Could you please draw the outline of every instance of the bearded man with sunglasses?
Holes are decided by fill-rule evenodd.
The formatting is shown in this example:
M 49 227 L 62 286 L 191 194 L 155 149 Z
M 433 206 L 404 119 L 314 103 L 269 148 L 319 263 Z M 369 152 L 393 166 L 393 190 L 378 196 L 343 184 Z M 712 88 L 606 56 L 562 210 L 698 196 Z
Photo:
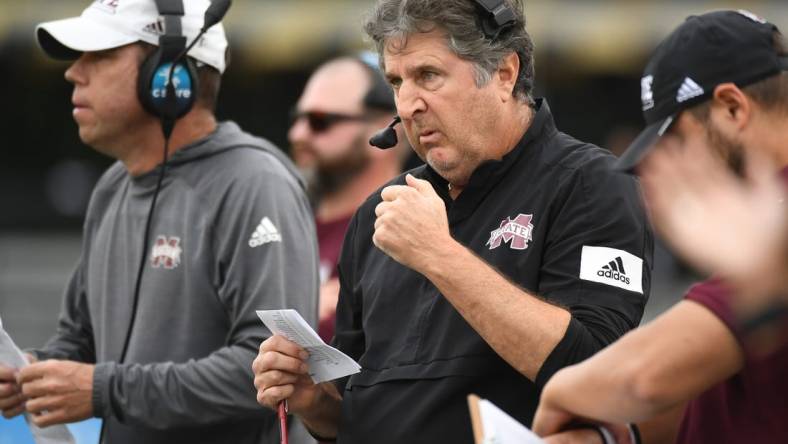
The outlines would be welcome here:
M 314 206 L 320 257 L 320 280 L 319 334 L 326 342 L 330 341 L 334 333 L 335 313 L 339 287 L 337 268 L 340 249 L 345 232 L 353 214 L 369 195 L 400 173 L 409 150 L 405 138 L 401 137 L 399 146 L 386 150 L 379 150 L 369 145 L 368 140 L 380 127 L 385 126 L 396 111 L 393 95 L 378 67 L 377 56 L 371 53 L 363 53 L 356 57 L 344 56 L 330 60 L 319 66 L 309 79 L 292 115 L 293 122 L 288 134 L 294 160 L 307 179 L 310 197 Z

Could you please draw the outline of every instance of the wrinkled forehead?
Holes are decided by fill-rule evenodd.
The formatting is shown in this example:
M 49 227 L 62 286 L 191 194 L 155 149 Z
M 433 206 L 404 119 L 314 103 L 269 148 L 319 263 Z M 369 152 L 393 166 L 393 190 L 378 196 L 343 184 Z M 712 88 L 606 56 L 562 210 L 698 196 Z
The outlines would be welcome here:
M 459 60 L 459 58 L 450 47 L 445 34 L 439 31 L 434 31 L 426 33 L 414 33 L 395 39 L 389 39 L 385 44 L 381 61 L 383 72 L 388 76 L 395 75 L 400 76 L 405 71 L 420 65 L 447 65 Z
M 399 33 L 389 36 L 382 43 L 381 47 L 380 67 L 385 69 L 389 58 L 405 56 L 415 52 L 440 54 L 453 53 L 450 47 L 448 37 L 444 30 L 437 26 L 433 26 L 424 31 L 407 33 Z

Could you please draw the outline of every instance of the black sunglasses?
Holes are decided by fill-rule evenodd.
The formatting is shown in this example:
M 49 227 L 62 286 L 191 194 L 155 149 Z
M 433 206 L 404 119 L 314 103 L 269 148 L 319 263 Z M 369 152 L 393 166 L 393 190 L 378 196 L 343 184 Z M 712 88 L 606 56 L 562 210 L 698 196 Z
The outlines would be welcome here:
M 290 114 L 291 126 L 297 121 L 302 118 L 306 118 L 309 126 L 313 133 L 321 133 L 326 131 L 336 124 L 345 121 L 360 121 L 367 120 L 367 117 L 360 115 L 355 116 L 342 114 L 316 111 L 302 111 L 292 110 Z

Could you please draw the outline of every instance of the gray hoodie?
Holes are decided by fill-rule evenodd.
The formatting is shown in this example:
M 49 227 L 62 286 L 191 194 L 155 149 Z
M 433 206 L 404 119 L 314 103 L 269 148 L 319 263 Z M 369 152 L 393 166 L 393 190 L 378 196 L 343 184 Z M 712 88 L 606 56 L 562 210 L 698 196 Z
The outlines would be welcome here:
M 41 358 L 67 359 L 96 364 L 93 391 L 94 415 L 105 419 L 107 443 L 278 443 L 278 430 L 274 413 L 257 405 L 251 365 L 261 341 L 270 335 L 254 314 L 257 309 L 296 308 L 312 326 L 316 323 L 318 286 L 317 247 L 313 217 L 300 179 L 291 163 L 272 144 L 242 132 L 235 123 L 222 123 L 213 134 L 175 153 L 170 160 L 153 219 L 135 321 L 125 361 L 118 363 L 131 318 L 132 295 L 141 252 L 141 243 L 149 204 L 156 185 L 158 170 L 132 178 L 119 161 L 102 176 L 94 191 L 85 222 L 81 258 L 69 284 L 56 335 L 36 354 Z

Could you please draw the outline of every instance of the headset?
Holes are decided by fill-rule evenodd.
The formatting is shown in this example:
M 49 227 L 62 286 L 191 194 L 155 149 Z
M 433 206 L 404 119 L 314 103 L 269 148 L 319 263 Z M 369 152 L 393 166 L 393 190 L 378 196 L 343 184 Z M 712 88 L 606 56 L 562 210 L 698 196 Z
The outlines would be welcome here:
M 139 69 L 138 86 L 138 97 L 145 110 L 159 118 L 166 128 L 168 122 L 174 122 L 189 112 L 194 105 L 196 94 L 199 88 L 196 68 L 193 59 L 181 55 L 187 47 L 186 38 L 183 34 L 181 18 L 185 15 L 183 0 L 155 0 L 159 16 L 162 20 L 163 33 L 159 36 L 159 46 L 144 60 Z M 165 130 L 165 135 L 173 129 Z M 173 91 L 169 91 L 171 84 Z
M 185 14 L 183 0 L 154 0 L 160 17 L 163 31 L 159 37 L 159 46 L 140 64 L 137 91 L 138 98 L 145 110 L 159 118 L 164 136 L 163 160 L 160 169 L 156 186 L 147 215 L 142 243 L 142 252 L 132 295 L 131 317 L 119 358 L 117 363 L 123 363 L 126 357 L 137 314 L 141 281 L 147 259 L 149 235 L 157 199 L 166 173 L 170 138 L 176 122 L 191 110 L 195 102 L 198 89 L 198 78 L 195 62 L 187 56 L 188 51 L 196 44 L 207 30 L 222 20 L 233 0 L 213 0 L 206 11 L 203 26 L 193 41 L 187 46 L 187 40 L 183 32 L 182 18 Z M 100 442 L 104 442 L 106 421 L 101 421 Z
M 507 4 L 505 0 L 472 0 L 477 11 L 477 22 L 479 27 L 489 41 L 494 42 L 500 37 L 502 33 L 510 29 L 516 25 L 516 15 L 512 8 Z M 386 149 L 391 148 L 397 145 L 398 141 L 397 135 L 394 127 L 401 122 L 400 116 L 395 116 L 390 124 L 385 128 L 378 132 L 370 138 L 369 144 L 377 147 L 381 149 Z

